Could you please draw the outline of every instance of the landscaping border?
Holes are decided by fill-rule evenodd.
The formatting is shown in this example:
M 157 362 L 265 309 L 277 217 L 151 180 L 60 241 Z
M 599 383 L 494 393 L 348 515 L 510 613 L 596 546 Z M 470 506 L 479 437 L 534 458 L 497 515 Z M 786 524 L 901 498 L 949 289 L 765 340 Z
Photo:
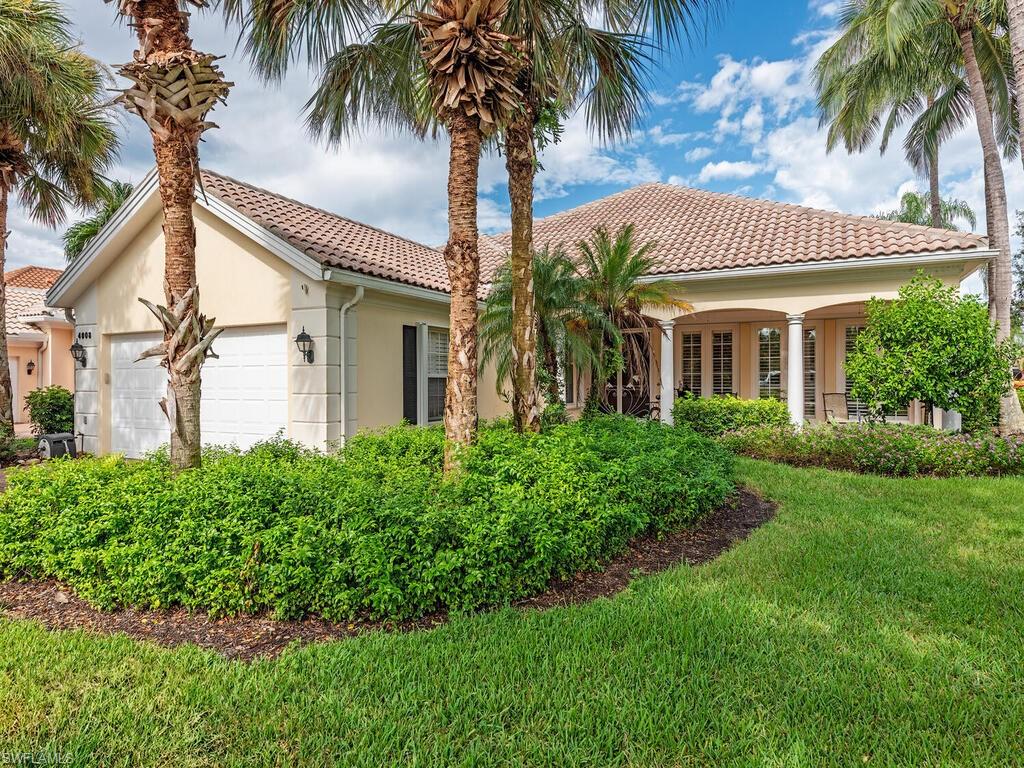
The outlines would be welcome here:
M 313 618 L 295 621 L 279 621 L 266 616 L 238 616 L 213 619 L 203 612 L 190 612 L 184 609 L 99 611 L 56 580 L 22 582 L 10 581 L 0 582 L 0 615 L 7 619 L 36 620 L 50 630 L 83 630 L 104 635 L 122 635 L 171 647 L 190 643 L 214 651 L 230 659 L 248 661 L 277 655 L 293 642 L 308 643 L 343 639 L 374 631 L 413 631 L 433 628 L 446 622 L 449 616 L 441 612 L 406 622 L 357 620 L 343 624 Z M 520 609 L 542 609 L 582 603 L 622 592 L 634 578 L 662 571 L 681 563 L 699 565 L 713 560 L 775 516 L 776 505 L 746 488 L 739 488 L 723 505 L 694 525 L 659 537 L 650 533 L 634 539 L 627 550 L 610 561 L 601 571 L 579 573 L 573 579 L 554 582 L 546 592 L 514 603 Z

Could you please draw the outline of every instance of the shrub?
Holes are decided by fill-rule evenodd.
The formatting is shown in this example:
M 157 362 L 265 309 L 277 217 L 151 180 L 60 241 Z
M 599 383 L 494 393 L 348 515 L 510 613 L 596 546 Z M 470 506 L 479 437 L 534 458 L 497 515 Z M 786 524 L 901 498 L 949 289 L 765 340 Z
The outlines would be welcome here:
M 543 589 L 552 578 L 568 576 L 617 553 L 637 534 L 683 525 L 720 504 L 730 489 L 730 456 L 725 450 L 688 430 L 673 430 L 656 423 L 609 417 L 551 428 L 541 435 L 517 435 L 506 425 L 489 425 L 480 430 L 479 443 L 464 454 L 464 470 L 452 478 L 442 479 L 443 430 L 398 427 L 352 439 L 339 456 L 323 456 L 277 440 L 242 453 L 221 450 L 207 454 L 202 467 L 173 475 L 164 456 L 131 463 L 115 456 L 74 461 L 59 460 L 9 473 L 7 494 L 0 498 L 0 577 L 57 577 L 98 607 L 179 605 L 224 614 L 271 611 L 280 618 L 317 614 L 335 620 L 361 615 L 404 619 L 442 609 L 459 611 L 500 604 Z
M 952 476 L 1024 474 L 1024 436 L 1001 438 L 994 435 L 977 436 L 954 434 L 919 425 L 870 423 L 865 424 L 821 425 L 798 431 L 788 426 L 745 428 L 722 436 L 720 443 L 734 452 L 752 457 L 802 465 L 894 476 L 915 476 L 919 475 Z
M 898 298 L 892 301 L 872 299 L 866 305 L 866 327 L 858 336 L 855 349 L 847 356 L 844 369 L 854 397 L 866 403 L 873 412 L 890 413 L 916 399 L 929 411 L 933 406 L 962 413 L 965 431 L 986 430 L 998 421 L 1000 400 L 1010 385 L 1010 368 L 1015 349 L 1010 341 L 999 343 L 986 306 L 975 296 L 960 297 L 958 289 L 920 274 L 900 290 Z
M 28 393 L 25 399 L 28 407 L 30 419 L 33 424 L 33 431 L 38 435 L 54 433 L 69 433 L 74 431 L 74 395 L 62 386 L 50 386 L 49 387 L 36 389 Z
M 673 417 L 675 425 L 687 425 L 700 434 L 715 437 L 729 431 L 751 426 L 784 426 L 791 422 L 786 404 L 774 399 L 745 400 L 730 396 L 718 396 L 707 398 L 688 396 L 676 400 L 673 409 Z

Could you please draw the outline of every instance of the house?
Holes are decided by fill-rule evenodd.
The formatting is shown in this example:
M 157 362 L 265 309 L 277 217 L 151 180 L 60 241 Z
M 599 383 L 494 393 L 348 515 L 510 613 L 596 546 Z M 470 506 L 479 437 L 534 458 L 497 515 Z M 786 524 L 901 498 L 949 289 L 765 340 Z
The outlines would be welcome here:
M 6 296 L 6 328 L 12 388 L 12 402 L 17 433 L 28 432 L 28 414 L 24 398 L 31 390 L 52 385 L 58 385 L 74 390 L 74 362 L 70 353 L 73 326 L 62 311 L 46 304 L 46 292 L 61 275 L 63 271 L 37 266 L 27 266 L 4 273 Z
M 197 269 L 203 311 L 225 329 L 204 369 L 201 421 L 204 442 L 246 445 L 279 432 L 315 447 L 325 447 L 358 431 L 401 421 L 427 425 L 442 418 L 447 358 L 448 277 L 440 251 L 204 169 L 196 207 Z M 574 243 L 596 226 L 635 222 L 642 240 L 657 240 L 658 276 L 682 281 L 695 313 L 678 317 L 653 313 L 660 326 L 645 337 L 650 363 L 606 383 L 618 410 L 641 413 L 660 401 L 664 417 L 678 388 L 708 396 L 729 391 L 744 397 L 786 396 L 795 418 L 820 417 L 819 393 L 843 389 L 842 359 L 863 320 L 863 305 L 870 296 L 892 297 L 919 267 L 953 284 L 979 268 L 993 255 L 980 237 L 655 184 L 641 186 L 536 222 L 538 243 Z M 84 253 L 49 290 L 49 304 L 74 310 L 76 340 L 85 348 L 85 359 L 77 371 L 76 426 L 87 451 L 138 456 L 168 440 L 167 424 L 158 405 L 167 384 L 154 360 L 135 361 L 159 337 L 159 326 L 137 297 L 162 300 L 163 242 L 156 176 L 152 172 Z M 489 418 L 508 412 L 508 404 L 497 395 L 493 370 L 480 376 L 480 417 Z M 480 240 L 484 283 L 505 257 L 508 235 Z M 572 408 L 579 408 L 586 375 L 572 375 L 566 394 Z M 304 330 L 312 339 L 312 355 L 304 357 L 294 340 Z
M 622 412 L 646 413 L 656 404 L 667 421 L 676 393 L 689 392 L 702 396 L 732 394 L 746 399 L 772 397 L 786 400 L 793 421 L 824 420 L 823 394 L 849 392 L 842 365 L 864 323 L 865 302 L 872 297 L 895 298 L 899 289 L 921 269 L 949 285 L 958 285 L 996 255 L 981 236 L 656 183 L 641 185 L 535 222 L 536 247 L 561 245 L 568 251 L 600 225 L 613 232 L 625 224 L 635 224 L 639 243 L 653 241 L 658 267 L 647 278 L 678 281 L 693 312 L 650 311 L 660 330 L 644 340 L 650 351 L 647 367 L 621 373 L 605 384 L 609 400 Z M 571 408 L 579 409 L 590 380 L 585 372 L 571 377 L 564 395 Z M 922 424 L 926 417 L 916 403 L 894 416 L 898 419 Z M 488 238 L 488 252 L 502 252 L 509 247 L 510 235 Z M 850 398 L 850 419 L 866 414 L 865 406 Z

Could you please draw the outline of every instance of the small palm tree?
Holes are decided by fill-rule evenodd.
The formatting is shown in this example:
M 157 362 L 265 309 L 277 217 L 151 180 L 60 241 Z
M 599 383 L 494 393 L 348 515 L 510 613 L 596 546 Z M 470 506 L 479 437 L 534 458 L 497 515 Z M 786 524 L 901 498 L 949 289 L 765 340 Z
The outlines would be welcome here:
M 76 48 L 69 23 L 59 6 L 46 0 L 0 0 L 0 138 L 0 271 L 2 275 L 6 254 L 7 216 L 10 195 L 17 191 L 21 205 L 31 218 L 53 227 L 64 221 L 68 205 L 91 206 L 103 188 L 102 174 L 116 155 L 116 136 L 103 93 L 108 80 L 103 67 Z M 0 280 L 0 433 L 13 435 L 13 407 L 6 332 L 6 295 Z
M 587 297 L 588 282 L 576 271 L 576 265 L 559 249 L 544 248 L 536 253 L 531 261 L 537 344 L 537 351 L 547 390 L 546 399 L 549 404 L 561 401 L 558 383 L 560 361 L 568 361 L 580 369 L 600 369 L 602 362 L 592 342 L 595 329 L 610 336 L 618 345 L 621 341 L 618 329 L 608 321 L 601 309 Z M 481 367 L 495 362 L 498 391 L 503 394 L 506 382 L 510 381 L 512 368 L 513 282 L 512 266 L 510 259 L 495 275 L 493 287 L 480 318 Z
M 117 212 L 131 195 L 134 189 L 132 184 L 114 180 L 99 196 L 99 208 L 93 215 L 71 225 L 63 235 L 64 250 L 66 261 L 71 262 L 80 256 L 101 230 Z
M 882 219 L 926 226 L 935 226 L 931 193 L 920 194 L 909 190 L 901 197 L 900 208 L 880 215 Z M 945 229 L 958 230 L 957 223 L 962 220 L 972 231 L 977 222 L 974 210 L 964 201 L 954 198 L 938 199 L 938 226 Z
M 680 285 L 670 280 L 647 278 L 657 268 L 657 262 L 651 255 L 655 242 L 637 243 L 634 225 L 623 225 L 613 237 L 604 227 L 596 227 L 589 239 L 578 242 L 580 261 L 577 270 L 585 282 L 584 294 L 589 302 L 597 306 L 610 324 L 619 331 L 619 339 L 605 332 L 597 332 L 592 337 L 596 357 L 606 361 L 610 355 L 619 357 L 623 369 L 643 374 L 647 369 L 649 348 L 646 342 L 652 330 L 660 327 L 643 312 L 650 309 L 673 309 L 681 313 L 692 311 L 692 306 L 680 297 Z M 589 400 L 601 399 L 601 405 L 607 409 L 599 384 L 602 377 L 596 370 L 592 376 Z

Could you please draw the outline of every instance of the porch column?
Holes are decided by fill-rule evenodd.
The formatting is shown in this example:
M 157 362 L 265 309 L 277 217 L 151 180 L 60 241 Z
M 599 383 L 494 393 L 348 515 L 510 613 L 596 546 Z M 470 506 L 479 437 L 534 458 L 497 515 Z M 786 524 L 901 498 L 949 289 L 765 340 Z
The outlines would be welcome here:
M 798 427 L 802 426 L 804 419 L 804 381 L 803 358 L 803 314 L 787 315 L 789 332 L 787 396 L 788 408 L 791 420 Z
M 674 402 L 674 360 L 675 338 L 675 320 L 659 322 L 661 329 L 660 382 L 660 398 L 661 420 L 663 424 L 673 424 L 672 409 Z

